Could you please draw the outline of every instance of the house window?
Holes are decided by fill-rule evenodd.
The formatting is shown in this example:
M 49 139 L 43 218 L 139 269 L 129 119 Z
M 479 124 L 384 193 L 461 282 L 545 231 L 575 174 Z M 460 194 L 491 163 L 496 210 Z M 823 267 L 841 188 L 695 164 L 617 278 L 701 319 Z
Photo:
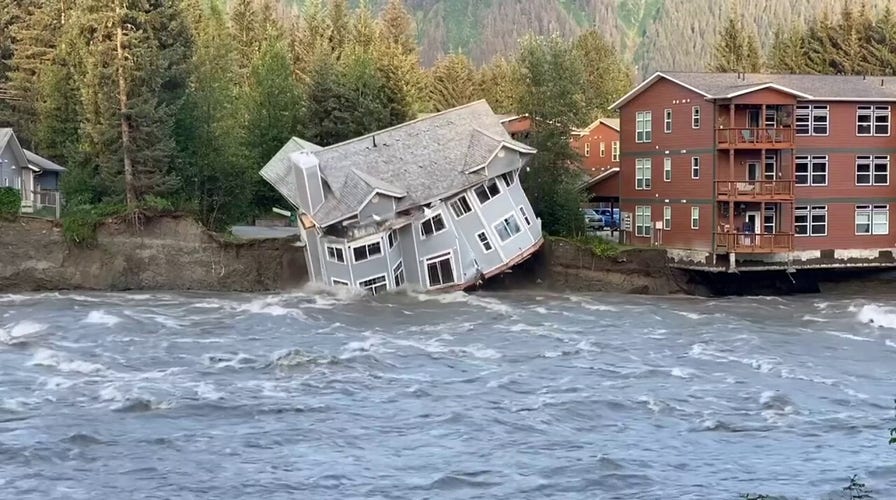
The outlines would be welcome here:
M 446 225 L 443 217 L 441 213 L 439 213 L 423 221 L 420 226 L 421 232 L 421 236 L 424 238 L 440 233 L 446 229 Z
M 664 230 L 671 230 L 672 208 L 671 206 L 664 206 L 663 217 L 663 226 Z
M 450 284 L 455 282 L 453 266 L 453 259 L 450 252 L 426 259 L 426 264 L 428 283 L 429 288 Z
M 387 280 L 386 275 L 381 275 L 373 277 L 358 282 L 358 287 L 374 295 L 377 295 L 383 293 L 387 290 Z
M 692 179 L 699 179 L 700 175 L 700 157 L 692 157 L 691 164 L 691 173 Z
M 635 206 L 635 236 L 649 237 L 651 234 L 651 206 Z
M 531 221 L 524 207 L 520 206 L 521 207 L 518 207 L 521 217 L 522 216 L 523 220 L 527 227 L 531 225 Z
M 500 176 L 505 186 L 509 188 L 513 185 L 516 180 L 516 176 L 515 171 L 510 171 L 505 173 L 500 175 Z
M 691 229 L 699 229 L 700 211 L 699 207 L 693 206 L 695 207 L 691 207 Z
M 406 281 L 404 272 L 403 267 L 403 263 L 404 262 L 400 261 L 392 268 L 393 280 L 395 288 L 398 288 L 404 285 Z
M 827 206 L 821 205 L 819 206 L 796 206 L 794 210 L 794 231 L 797 236 L 827 236 Z
M 611 161 L 616 162 L 620 161 L 619 160 L 619 156 L 620 152 L 619 141 L 612 141 L 611 146 Z
M 856 136 L 890 136 L 890 106 L 857 106 Z
M 855 235 L 889 235 L 888 222 L 889 205 L 856 205 L 855 218 Z
M 472 212 L 472 208 L 468 199 L 466 195 L 461 195 L 461 196 L 450 202 L 449 205 L 452 211 L 456 218 L 460 218 L 468 213 Z
M 889 156 L 885 155 L 879 156 L 861 155 L 856 157 L 856 185 L 888 185 L 889 175 L 888 176 L 889 166 Z
M 652 174 L 651 169 L 651 159 L 647 158 L 636 159 L 636 190 L 651 190 L 651 185 Z
M 664 157 L 664 181 L 670 182 L 672 177 L 672 161 L 671 157 Z
M 349 286 L 349 282 L 347 281 L 342 280 L 334 278 L 332 278 L 331 282 L 333 286 Z
M 829 107 L 826 105 L 800 105 L 796 106 L 795 121 L 796 135 L 807 136 L 811 135 L 816 136 L 827 136 L 829 129 Z
M 640 143 L 651 142 L 652 140 L 652 111 L 642 111 L 640 112 L 636 112 L 636 142 Z
M 825 155 L 817 156 L 796 156 L 795 165 L 795 181 L 796 185 L 811 186 L 822 186 L 827 185 L 828 157 Z
M 365 261 L 378 256 L 382 255 L 382 250 L 380 241 L 376 241 L 368 244 L 353 247 L 353 254 L 354 262 L 357 263 Z
M 480 231 L 476 236 L 485 253 L 491 252 L 493 250 L 493 246 L 490 241 L 488 236 L 485 231 Z
M 505 242 L 522 231 L 515 214 L 510 214 L 498 223 L 494 225 L 494 229 L 502 243 Z
M 603 141 L 599 143 L 599 156 L 603 159 L 606 155 L 606 151 L 605 142 L 604 143 Z
M 590 157 L 590 143 L 587 143 L 587 141 L 584 145 L 584 156 L 586 157 Z
M 387 237 L 388 247 L 390 250 L 394 248 L 398 241 L 399 236 L 397 230 L 393 230 L 389 232 Z
M 672 133 L 672 109 L 664 109 L 664 133 Z
M 484 204 L 501 193 L 501 191 L 495 179 L 493 178 L 482 184 L 476 187 L 474 191 L 480 204 Z
M 327 259 L 331 261 L 344 264 L 345 262 L 345 257 L 344 248 L 340 247 L 328 245 L 326 247 Z
M 699 106 L 692 106 L 692 129 L 699 129 L 701 121 L 701 110 Z

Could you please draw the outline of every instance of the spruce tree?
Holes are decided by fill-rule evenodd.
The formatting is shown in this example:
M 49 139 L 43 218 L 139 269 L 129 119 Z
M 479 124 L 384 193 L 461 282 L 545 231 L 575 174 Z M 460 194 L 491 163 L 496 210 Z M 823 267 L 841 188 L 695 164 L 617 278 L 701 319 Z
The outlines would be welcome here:
M 367 51 L 374 50 L 378 42 L 378 31 L 375 18 L 373 17 L 368 0 L 359 0 L 359 4 L 353 13 L 351 21 L 350 34 L 350 44 L 352 50 Z M 334 26 L 334 30 L 339 29 Z
M 807 59 L 807 67 L 810 72 L 820 74 L 834 74 L 837 65 L 835 61 L 836 53 L 836 28 L 831 15 L 828 11 L 823 11 L 821 15 L 811 22 L 806 35 Z
M 479 69 L 476 76 L 476 95 L 480 98 L 485 98 L 494 111 L 501 114 L 512 113 L 517 106 L 519 91 L 518 77 L 515 63 L 499 56 L 494 59 L 487 65 Z
M 762 58 L 757 36 L 753 30 L 747 30 L 741 17 L 736 2 L 731 1 L 730 6 L 730 14 L 717 34 L 709 70 L 715 72 L 758 72 L 762 70 Z
M 321 0 L 308 0 L 305 4 L 301 18 L 297 19 L 290 38 L 294 72 L 297 80 L 304 85 L 308 83 L 313 63 L 319 56 L 328 55 L 332 53 L 330 46 L 331 25 Z M 346 36 L 344 32 L 341 36 Z
M 408 55 L 415 55 L 419 50 L 417 44 L 414 28 L 413 19 L 408 12 L 404 4 L 404 0 L 388 0 L 387 4 L 380 17 L 381 33 L 384 40 L 400 48 L 401 52 Z
M 460 53 L 453 53 L 439 59 L 429 72 L 428 77 L 429 100 L 432 111 L 437 112 L 456 107 L 476 100 L 476 74 L 472 64 L 466 56 Z
M 888 3 L 874 21 L 869 38 L 868 56 L 872 73 L 884 75 L 896 75 L 896 13 Z
M 329 45 L 333 53 L 339 55 L 344 51 L 349 42 L 351 27 L 351 13 L 347 0 L 330 0 L 328 9 L 329 35 Z
M 21 10 L 19 6 L 20 0 L 0 0 L 0 127 L 13 127 L 13 119 L 11 113 L 11 97 L 9 86 L 10 73 L 12 69 L 10 63 L 14 54 L 14 29 L 21 21 Z
M 807 53 L 804 29 L 799 25 L 795 24 L 789 27 L 779 26 L 775 29 L 768 59 L 769 70 L 776 73 L 799 74 L 808 72 L 807 61 Z
M 589 29 L 580 35 L 574 42 L 575 50 L 583 65 L 585 85 L 588 90 L 585 94 L 585 105 L 588 123 L 599 118 L 614 114 L 608 107 L 616 100 L 630 90 L 632 86 L 632 73 L 611 43 L 607 40 L 595 29 Z
M 254 0 L 234 0 L 229 14 L 230 27 L 235 45 L 238 69 L 243 78 L 244 83 L 248 81 L 249 70 L 258 53 L 260 46 L 259 42 L 261 29 L 261 22 L 256 9 Z
M 351 106 L 348 88 L 343 73 L 338 65 L 334 64 L 330 55 L 319 54 L 312 63 L 309 73 L 309 80 L 306 92 L 306 138 L 317 145 L 327 146 L 352 138 L 347 132 L 345 125 L 350 119 Z
M 415 40 L 412 21 L 401 0 L 390 0 L 378 21 L 378 33 L 375 54 L 378 72 L 385 86 L 386 98 L 388 104 L 389 124 L 401 123 L 415 117 L 426 105 L 423 88 L 425 77 L 420 62 L 418 49 Z

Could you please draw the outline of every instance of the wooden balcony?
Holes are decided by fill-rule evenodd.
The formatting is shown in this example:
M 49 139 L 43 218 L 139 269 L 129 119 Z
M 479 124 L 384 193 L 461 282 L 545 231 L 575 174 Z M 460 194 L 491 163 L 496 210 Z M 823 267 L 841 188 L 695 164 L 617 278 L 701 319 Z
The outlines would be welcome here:
M 716 141 L 718 149 L 781 149 L 793 147 L 793 128 L 771 128 L 761 127 L 759 128 L 722 128 L 716 129 Z
M 723 201 L 789 201 L 794 199 L 795 180 L 764 180 L 742 181 L 722 180 L 716 182 L 716 191 L 717 199 Z
M 793 251 L 793 233 L 781 233 L 759 234 L 754 233 L 716 232 L 714 235 L 716 252 L 759 253 L 781 253 Z

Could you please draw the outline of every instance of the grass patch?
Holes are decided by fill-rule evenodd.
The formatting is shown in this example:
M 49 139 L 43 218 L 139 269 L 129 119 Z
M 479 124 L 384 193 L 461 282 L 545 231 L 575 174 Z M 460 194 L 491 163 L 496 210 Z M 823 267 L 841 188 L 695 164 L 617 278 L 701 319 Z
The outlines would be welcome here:
M 625 247 L 615 242 L 599 236 L 587 234 L 569 238 L 559 237 L 549 237 L 554 240 L 563 241 L 589 249 L 593 255 L 604 258 L 616 258 Z

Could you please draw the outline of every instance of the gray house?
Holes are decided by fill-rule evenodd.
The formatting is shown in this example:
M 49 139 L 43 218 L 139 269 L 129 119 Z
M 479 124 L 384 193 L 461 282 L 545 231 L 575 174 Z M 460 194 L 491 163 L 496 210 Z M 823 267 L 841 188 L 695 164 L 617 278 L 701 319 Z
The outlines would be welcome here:
M 404 286 L 426 289 L 462 289 L 500 273 L 531 256 L 543 243 L 540 220 L 536 218 L 517 177 L 536 150 L 511 139 L 485 100 L 459 107 L 325 148 L 292 138 L 261 171 L 261 175 L 298 209 L 300 230 L 306 243 L 306 260 L 312 282 L 354 287 L 377 293 Z
M 0 128 L 0 187 L 11 187 L 20 191 L 22 195 L 22 213 L 30 213 L 45 206 L 56 206 L 59 202 L 59 178 L 66 169 L 49 160 L 23 148 L 11 128 Z

